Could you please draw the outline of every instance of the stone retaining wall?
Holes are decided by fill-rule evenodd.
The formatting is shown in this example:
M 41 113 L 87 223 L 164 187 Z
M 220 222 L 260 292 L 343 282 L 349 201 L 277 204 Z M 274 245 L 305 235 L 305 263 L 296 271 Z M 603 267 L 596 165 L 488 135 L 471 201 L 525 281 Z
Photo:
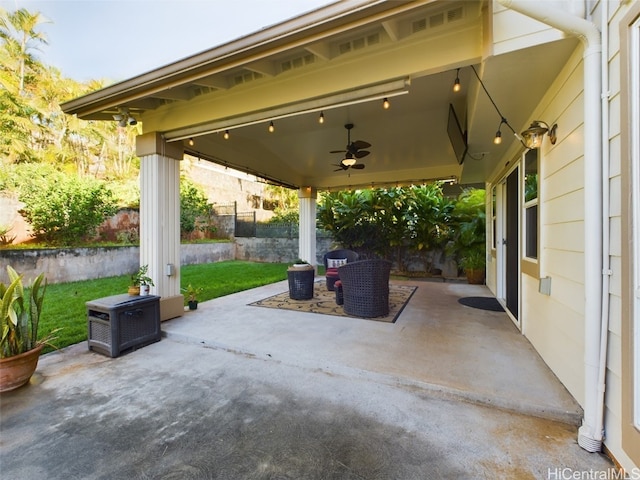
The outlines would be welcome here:
M 0 282 L 7 283 L 6 265 L 10 265 L 17 271 L 24 274 L 27 283 L 41 272 L 47 272 L 47 282 L 52 283 L 60 283 L 123 275 L 137 270 L 139 263 L 139 247 L 102 247 L 100 248 L 80 248 L 17 250 L 5 249 L 0 250 Z M 235 259 L 273 263 L 283 262 L 288 264 L 298 257 L 298 239 L 270 238 L 239 238 L 234 242 L 187 244 L 181 244 L 181 265 L 201 264 Z M 330 239 L 319 238 L 317 246 L 318 254 L 317 262 L 321 265 L 323 254 L 331 248 Z

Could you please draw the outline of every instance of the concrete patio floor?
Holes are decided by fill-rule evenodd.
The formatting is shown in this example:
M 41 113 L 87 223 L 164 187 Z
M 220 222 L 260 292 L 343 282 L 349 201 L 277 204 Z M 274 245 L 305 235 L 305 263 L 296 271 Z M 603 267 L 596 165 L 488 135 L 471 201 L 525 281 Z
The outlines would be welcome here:
M 29 385 L 1 396 L 0 477 L 10 479 L 372 479 L 531 479 L 574 478 L 575 472 L 611 470 L 613 464 L 603 455 L 586 453 L 575 442 L 581 410 L 505 314 L 463 307 L 457 300 L 466 296 L 491 296 L 486 287 L 463 284 L 407 281 L 419 287 L 395 324 L 258 307 L 247 304 L 287 290 L 286 281 L 202 303 L 197 310 L 163 323 L 162 341 L 114 359 L 87 350 L 86 342 L 42 357 L 36 374 Z

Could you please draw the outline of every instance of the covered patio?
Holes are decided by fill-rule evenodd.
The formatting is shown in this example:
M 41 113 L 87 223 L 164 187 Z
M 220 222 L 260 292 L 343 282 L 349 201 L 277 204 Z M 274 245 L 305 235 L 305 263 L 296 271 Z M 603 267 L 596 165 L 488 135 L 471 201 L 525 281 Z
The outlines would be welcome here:
M 584 452 L 574 439 L 582 411 L 504 312 L 483 311 L 459 304 L 458 298 L 491 295 L 486 287 L 455 283 L 403 281 L 418 288 L 395 323 L 255 307 L 248 304 L 287 290 L 286 281 L 201 303 L 198 310 L 162 324 L 163 341 L 113 359 L 87 350 L 86 342 L 43 357 L 30 385 L 2 397 L 2 475 L 15 480 L 37 478 L 243 478 L 319 478 L 415 479 L 434 478 L 550 478 L 557 471 L 603 471 L 612 467 L 606 456 Z

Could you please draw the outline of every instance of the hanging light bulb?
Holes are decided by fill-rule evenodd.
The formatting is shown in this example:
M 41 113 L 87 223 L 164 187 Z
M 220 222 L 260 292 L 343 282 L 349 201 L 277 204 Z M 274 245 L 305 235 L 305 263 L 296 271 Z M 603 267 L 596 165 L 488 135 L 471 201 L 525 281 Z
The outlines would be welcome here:
M 194 145 L 194 141 L 193 138 L 189 138 L 188 142 L 189 146 L 193 146 Z
M 268 131 L 271 133 L 273 133 L 275 131 L 275 127 L 273 121 L 271 121 L 268 127 Z
M 226 141 L 227 140 L 230 138 L 229 130 L 225 130 L 224 135 L 223 133 L 223 137 Z
M 390 104 L 389 100 L 385 97 L 383 100 L 383 107 L 384 109 L 388 109 L 390 108 Z
M 454 82 L 453 91 L 457 93 L 458 92 L 461 90 L 461 86 L 459 76 L 459 71 L 460 69 L 458 68 L 456 73 L 456 77 Z
M 505 118 L 501 118 L 501 120 L 497 131 L 494 138 L 493 143 L 496 145 L 500 145 L 502 142 L 501 127 L 503 124 L 507 124 L 507 120 Z
M 319 124 L 324 124 L 324 115 L 322 111 L 321 111 L 320 115 L 318 119 Z

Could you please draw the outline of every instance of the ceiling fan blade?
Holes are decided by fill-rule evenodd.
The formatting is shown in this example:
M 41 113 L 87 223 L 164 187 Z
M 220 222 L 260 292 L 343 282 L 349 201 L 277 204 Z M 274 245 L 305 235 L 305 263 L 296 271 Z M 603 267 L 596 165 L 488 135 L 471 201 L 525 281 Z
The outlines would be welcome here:
M 365 165 L 360 163 L 357 163 L 353 165 L 349 168 L 358 169 L 364 169 L 365 167 Z
M 354 156 L 357 158 L 361 158 L 366 156 L 370 154 L 370 152 L 365 150 L 361 150 L 354 153 Z
M 367 142 L 360 140 L 356 140 L 358 141 L 354 141 L 351 145 L 358 149 L 358 150 L 367 148 L 371 147 L 371 144 Z
M 349 167 L 341 163 L 342 164 L 331 164 L 334 166 L 339 167 L 339 170 L 344 170 L 348 169 Z M 334 170 L 337 171 L 339 171 L 338 170 Z
M 348 151 L 346 150 L 335 150 L 333 151 L 328 152 L 330 153 L 345 153 Z

